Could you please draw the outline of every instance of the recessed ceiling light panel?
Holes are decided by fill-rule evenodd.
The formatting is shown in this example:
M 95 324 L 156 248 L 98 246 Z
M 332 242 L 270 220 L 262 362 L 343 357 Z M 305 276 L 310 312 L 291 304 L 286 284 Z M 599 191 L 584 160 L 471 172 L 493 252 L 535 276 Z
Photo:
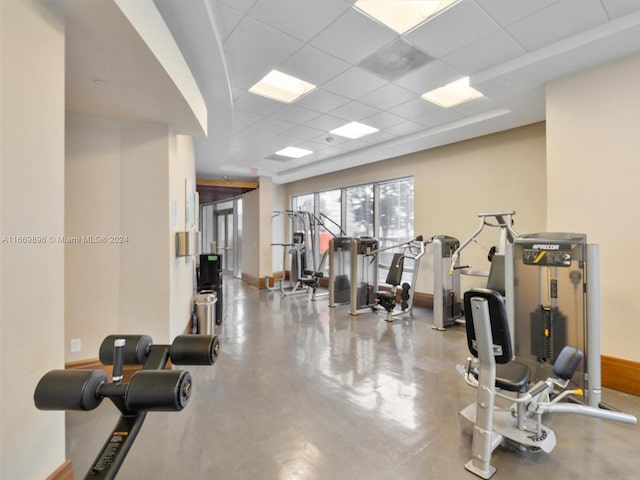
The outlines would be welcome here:
M 449 6 L 459 0 L 359 0 L 354 3 L 354 8 L 380 22 L 402 35 Z
M 351 139 L 355 139 L 374 133 L 378 131 L 378 129 L 358 122 L 352 122 L 335 129 L 331 130 L 330 133 Z
M 293 158 L 300 158 L 313 153 L 312 151 L 300 148 L 290 146 L 276 152 L 274 152 L 278 155 Z
M 442 107 L 447 108 L 476 99 L 484 95 L 470 86 L 469 77 L 464 77 L 441 87 L 425 93 L 420 97 Z
M 276 70 L 273 70 L 250 88 L 248 92 L 263 96 L 267 98 L 285 103 L 290 103 L 315 89 L 316 86 L 292 76 L 283 73 Z

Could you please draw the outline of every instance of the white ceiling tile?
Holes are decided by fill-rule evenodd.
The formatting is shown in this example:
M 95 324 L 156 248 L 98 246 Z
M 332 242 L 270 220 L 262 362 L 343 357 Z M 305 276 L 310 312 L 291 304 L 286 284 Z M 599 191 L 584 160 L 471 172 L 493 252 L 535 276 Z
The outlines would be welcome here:
M 510 25 L 506 29 L 521 45 L 529 51 L 533 51 L 608 21 L 607 16 L 599 0 L 564 0 Z
M 257 113 L 239 108 L 234 107 L 233 114 L 233 124 L 243 128 L 245 128 L 261 119 L 263 116 Z
M 321 130 L 327 132 L 331 130 L 339 127 L 347 123 L 344 119 L 339 118 L 329 115 L 322 115 L 308 122 L 307 121 L 307 126 Z
M 349 99 L 344 97 L 327 91 L 319 88 L 302 97 L 295 104 L 321 113 L 326 113 L 343 104 L 349 102 Z
M 250 11 L 250 15 L 271 26 L 302 41 L 308 41 L 334 21 L 347 10 L 351 7 L 341 0 L 258 0 Z
M 234 100 L 234 107 L 264 115 L 269 115 L 282 108 L 286 105 L 285 104 L 248 92 Z
M 297 126 L 297 124 L 284 120 L 271 117 L 266 117 L 251 126 L 251 128 L 257 128 L 276 133 L 283 133 Z
M 638 10 L 640 10 L 640 1 L 636 0 L 601 0 L 610 18 L 616 18 Z
M 389 83 L 359 98 L 359 101 L 380 109 L 386 110 L 387 109 L 405 102 L 415 97 L 415 93 L 407 90 L 392 83 Z
M 357 101 L 352 101 L 335 109 L 330 112 L 331 115 L 351 121 L 358 121 L 363 118 L 371 116 L 379 112 L 379 109 L 378 109 Z
M 279 118 L 291 121 L 297 123 L 302 124 L 320 115 L 320 113 L 306 108 L 301 107 L 295 104 L 288 104 L 271 115 L 272 117 Z
M 218 30 L 219 36 L 222 41 L 226 40 L 240 22 L 244 15 L 243 13 L 222 2 L 213 2 L 212 8 L 213 8 L 215 22 Z
M 288 131 L 287 134 L 297 138 L 301 140 L 310 140 L 324 134 L 324 132 L 320 130 L 303 125 L 299 125 Z
M 475 0 L 479 5 L 502 26 L 508 25 L 524 18 L 555 3 L 557 3 L 561 0 Z
M 464 1 L 454 5 L 437 16 L 407 34 L 406 39 L 415 46 L 435 58 L 439 58 L 475 41 L 495 31 L 499 28 L 495 21 L 473 2 L 469 1 Z
M 324 84 L 323 88 L 337 94 L 345 96 L 351 99 L 356 99 L 386 84 L 387 82 L 357 67 L 352 68 L 341 74 Z
M 232 85 L 234 93 L 238 91 L 246 92 L 254 84 L 263 77 L 271 70 L 272 66 L 261 62 L 257 63 L 248 62 L 244 59 L 238 56 L 232 56 L 229 52 L 225 52 L 227 66 L 229 78 Z
M 419 117 L 433 113 L 439 110 L 441 108 L 421 98 L 417 98 L 389 110 L 389 112 L 393 114 L 409 120 L 413 120 Z
M 442 58 L 443 62 L 453 67 L 462 73 L 468 75 L 482 71 L 513 59 L 519 55 L 526 53 L 526 50 L 522 47 L 505 32 L 501 29 L 487 36 Z
M 413 92 L 419 96 L 428 91 L 437 88 L 457 79 L 465 75 L 449 65 L 439 60 L 431 63 L 422 68 L 403 77 L 393 82 L 393 83 Z
M 292 75 L 319 86 L 334 77 L 350 68 L 350 64 L 309 45 L 306 45 L 299 50 L 277 67 L 282 72 Z
M 388 128 L 401 123 L 406 122 L 406 118 L 400 117 L 396 115 L 386 112 L 381 112 L 366 118 L 362 122 L 381 130 Z
M 234 8 L 244 13 L 248 12 L 254 4 L 255 4 L 256 0 L 209 0 L 210 2 L 215 3 L 222 3 Z
M 303 45 L 300 41 L 293 38 L 246 15 L 224 43 L 224 49 L 228 54 L 227 58 L 239 57 L 245 66 L 252 65 L 252 70 L 263 70 L 267 72 L 290 56 Z M 255 81 L 261 79 L 256 77 Z
M 310 41 L 310 44 L 326 52 L 337 56 L 348 63 L 355 64 L 372 54 L 398 36 L 393 31 L 381 25 L 353 9 L 349 9 L 346 13 L 332 23 L 323 31 Z

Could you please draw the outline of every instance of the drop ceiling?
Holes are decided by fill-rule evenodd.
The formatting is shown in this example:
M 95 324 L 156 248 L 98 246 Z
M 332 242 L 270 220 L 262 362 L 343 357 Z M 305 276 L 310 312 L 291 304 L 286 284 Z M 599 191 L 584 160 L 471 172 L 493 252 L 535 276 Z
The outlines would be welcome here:
M 254 180 L 259 176 L 270 176 L 277 185 L 394 157 L 543 120 L 545 116 L 545 86 L 548 82 L 639 52 L 640 44 L 640 0 L 461 0 L 403 36 L 352 8 L 355 0 L 153 0 L 191 69 L 208 108 L 208 136 L 195 137 L 197 177 L 215 179 Z M 316 89 L 289 105 L 248 93 L 249 88 L 274 68 L 317 85 Z M 485 96 L 449 109 L 441 108 L 420 98 L 423 93 L 468 75 L 472 86 Z M 330 134 L 330 130 L 355 120 L 379 128 L 378 132 L 353 141 Z M 289 146 L 311 150 L 313 154 L 297 159 L 274 157 L 275 152 Z M 397 61 L 404 51 L 408 60 L 421 62 L 406 69 L 384 63 Z

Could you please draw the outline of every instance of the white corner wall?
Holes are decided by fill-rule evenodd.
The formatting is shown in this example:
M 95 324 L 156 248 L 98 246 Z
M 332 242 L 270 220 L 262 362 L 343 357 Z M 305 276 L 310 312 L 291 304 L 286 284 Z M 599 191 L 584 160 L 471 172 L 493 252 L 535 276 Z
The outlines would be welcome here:
M 193 290 L 193 258 L 175 256 L 175 232 L 185 230 L 185 179 L 195 182 L 195 165 L 192 139 L 188 136 L 174 135 L 167 124 L 143 122 L 127 122 L 69 112 L 67 116 L 66 143 L 66 263 L 66 303 L 65 346 L 74 338 L 81 338 L 82 350 L 74 354 L 66 349 L 66 361 L 79 361 L 97 357 L 99 346 L 105 336 L 116 333 L 150 334 L 155 343 L 168 343 L 177 335 L 184 332 L 190 320 Z M 94 244 L 81 241 L 85 236 L 107 236 L 121 241 Z
M 171 146 L 169 166 L 169 178 L 170 200 L 167 210 L 170 214 L 169 256 L 170 260 L 170 286 L 171 302 L 169 323 L 171 328 L 169 334 L 171 339 L 180 334 L 185 333 L 185 327 L 189 325 L 193 303 L 195 264 L 195 257 L 179 257 L 175 255 L 176 248 L 175 233 L 186 229 L 186 180 L 189 179 L 195 186 L 195 160 L 193 138 L 185 135 L 171 136 Z M 195 213 L 199 211 L 198 205 L 195 205 Z
M 53 2 L 0 1 L 0 118 L 0 283 L 0 479 L 27 480 L 45 478 L 65 462 L 64 412 L 38 411 L 33 404 L 34 387 L 45 372 L 64 367 L 64 248 L 51 239 L 64 233 L 64 21 Z
M 65 316 L 66 321 L 65 346 L 69 346 L 71 339 L 81 339 L 81 350 L 75 353 L 65 348 L 67 361 L 76 361 L 96 357 L 100 343 L 105 336 L 119 331 L 119 288 L 121 243 L 88 243 L 81 241 L 87 236 L 117 235 L 121 233 L 120 222 L 121 199 L 120 194 L 121 124 L 115 120 L 67 112 L 66 120 L 65 171 Z
M 555 82 L 547 87 L 547 138 L 548 230 L 586 233 L 589 243 L 600 243 L 601 287 L 601 350 L 602 354 L 640 362 L 637 335 L 637 326 L 640 315 L 640 305 L 636 300 L 635 266 L 640 262 L 640 253 L 637 248 L 640 235 L 637 208 L 640 203 L 640 189 L 637 182 L 640 177 L 638 119 L 640 108 L 640 90 L 637 85 L 640 74 L 640 55 L 632 57 Z

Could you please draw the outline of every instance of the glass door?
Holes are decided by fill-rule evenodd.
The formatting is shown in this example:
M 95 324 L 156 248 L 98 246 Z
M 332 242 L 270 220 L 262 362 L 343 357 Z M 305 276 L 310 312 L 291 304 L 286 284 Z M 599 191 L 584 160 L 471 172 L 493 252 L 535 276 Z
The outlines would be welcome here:
M 222 271 L 229 271 L 233 270 L 234 263 L 234 216 L 233 209 L 217 210 L 216 212 L 217 238 L 217 253 L 222 255 Z

